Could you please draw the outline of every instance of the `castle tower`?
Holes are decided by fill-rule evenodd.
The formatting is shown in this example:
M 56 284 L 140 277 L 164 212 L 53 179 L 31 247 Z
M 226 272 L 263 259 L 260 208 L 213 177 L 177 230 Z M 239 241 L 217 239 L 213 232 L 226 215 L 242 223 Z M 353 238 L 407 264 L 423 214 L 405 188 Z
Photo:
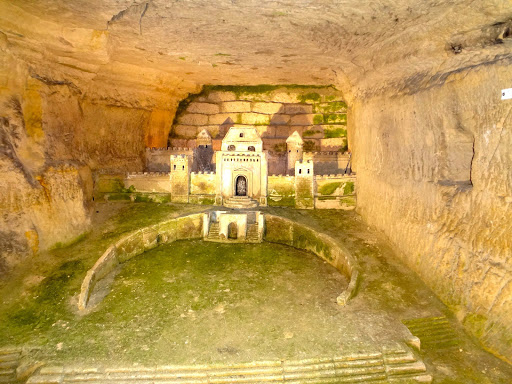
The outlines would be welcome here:
M 189 159 L 187 155 L 170 155 L 170 166 L 171 170 L 170 174 L 171 184 L 171 201 L 176 202 L 182 202 L 187 203 L 189 195 Z
M 212 162 L 214 153 L 212 145 L 212 139 L 209 133 L 205 128 L 197 135 L 196 142 L 197 146 L 194 150 L 194 161 L 192 167 L 192 172 L 209 172 L 213 170 Z
M 210 134 L 209 133 L 206 129 L 204 129 L 197 135 L 196 142 L 198 147 L 204 147 L 206 148 L 211 147 L 212 143 L 212 139 Z
M 295 207 L 301 209 L 314 209 L 314 174 L 313 161 L 308 160 L 306 161 L 296 161 L 295 166 Z
M 286 141 L 288 154 L 287 157 L 287 173 L 294 175 L 295 165 L 297 161 L 302 161 L 303 157 L 303 141 L 299 133 L 296 130 L 293 134 L 288 137 Z

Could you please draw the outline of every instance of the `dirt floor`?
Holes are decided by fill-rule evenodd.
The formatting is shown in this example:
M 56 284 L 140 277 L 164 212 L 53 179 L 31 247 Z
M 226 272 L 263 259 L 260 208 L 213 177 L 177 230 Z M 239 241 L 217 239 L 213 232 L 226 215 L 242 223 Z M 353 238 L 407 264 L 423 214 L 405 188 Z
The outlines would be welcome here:
M 362 267 L 362 276 L 357 295 L 344 307 L 336 305 L 336 297 L 347 285 L 346 278 L 314 255 L 285 246 L 267 243 L 257 244 L 222 244 L 199 241 L 180 241 L 151 250 L 125 263 L 96 291 L 92 300 L 98 303 L 85 315 L 77 314 L 76 301 L 84 275 L 108 246 L 127 232 L 161 220 L 208 209 L 203 206 L 159 204 L 108 204 L 96 205 L 94 229 L 72 244 L 40 255 L 11 273 L 0 285 L 0 346 L 29 346 L 31 359 L 52 363 L 91 365 L 98 364 L 179 364 L 221 362 L 226 363 L 273 359 L 297 359 L 338 355 L 342 353 L 373 350 L 412 338 L 406 324 L 423 339 L 420 353 L 436 383 L 512 383 L 512 367 L 486 352 L 466 335 L 449 310 L 415 274 L 401 264 L 386 240 L 365 225 L 356 213 L 337 211 L 304 211 L 270 207 L 262 211 L 296 220 L 342 241 Z M 444 328 L 437 331 L 436 324 L 442 323 Z

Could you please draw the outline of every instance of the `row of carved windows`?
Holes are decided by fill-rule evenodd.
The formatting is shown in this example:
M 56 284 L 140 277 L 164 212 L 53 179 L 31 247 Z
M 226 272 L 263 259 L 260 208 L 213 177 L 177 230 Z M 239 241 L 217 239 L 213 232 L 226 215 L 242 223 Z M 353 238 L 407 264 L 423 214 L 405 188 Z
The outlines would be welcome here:
M 236 158 L 230 157 L 232 158 L 224 158 L 224 161 L 231 161 L 231 162 L 235 161 L 253 162 L 259 162 L 259 158 Z
M 235 151 L 236 149 L 235 145 L 229 145 L 228 147 L 228 151 Z M 249 146 L 247 150 L 253 152 L 255 152 L 255 147 L 253 146 Z

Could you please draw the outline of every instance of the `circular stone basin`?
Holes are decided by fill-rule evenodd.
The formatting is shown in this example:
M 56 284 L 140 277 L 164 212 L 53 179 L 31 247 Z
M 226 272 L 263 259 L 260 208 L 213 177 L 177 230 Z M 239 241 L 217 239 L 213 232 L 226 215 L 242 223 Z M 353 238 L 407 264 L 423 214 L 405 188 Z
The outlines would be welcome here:
M 71 355 L 122 363 L 158 364 L 171 361 L 175 364 L 185 364 L 219 362 L 225 363 L 272 359 L 286 359 L 333 355 L 339 352 L 339 344 L 346 330 L 338 324 L 339 306 L 336 301 L 337 294 L 348 285 L 346 277 L 333 267 L 313 254 L 283 245 L 267 243 L 253 244 L 224 244 L 196 240 L 176 242 L 156 248 L 126 262 L 112 284 L 110 292 L 96 310 L 83 317 L 75 331 L 67 334 L 72 339 L 74 335 L 83 340 L 63 340 L 73 345 Z M 62 355 L 64 360 L 74 357 Z

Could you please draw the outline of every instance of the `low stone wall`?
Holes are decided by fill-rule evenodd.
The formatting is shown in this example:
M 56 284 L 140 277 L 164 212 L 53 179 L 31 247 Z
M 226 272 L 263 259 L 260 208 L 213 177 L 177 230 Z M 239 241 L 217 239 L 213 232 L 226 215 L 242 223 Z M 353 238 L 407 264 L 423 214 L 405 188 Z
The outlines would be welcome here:
M 350 279 L 349 285 L 346 290 L 338 296 L 337 301 L 339 305 L 344 305 L 355 295 L 357 287 L 359 275 L 359 268 L 357 263 L 343 246 L 327 235 L 318 232 L 306 226 L 281 217 L 265 214 L 265 231 L 264 240 L 270 242 L 283 244 L 312 252 L 326 261 Z
M 166 244 L 174 242 L 175 240 L 190 239 L 198 239 L 203 237 L 203 219 L 204 213 L 200 213 L 165 221 L 130 233 L 125 236 L 109 247 L 88 272 L 82 284 L 77 307 L 81 310 L 86 310 L 90 295 L 97 282 L 109 274 L 119 265 L 144 252 L 154 248 L 161 244 Z
M 208 221 L 208 213 L 199 213 L 166 221 L 134 231 L 126 235 L 108 248 L 87 273 L 82 283 L 78 301 L 78 308 L 82 311 L 87 309 L 90 296 L 97 282 L 105 277 L 121 264 L 161 244 L 168 244 L 177 240 L 196 239 L 201 239 L 206 236 L 204 223 Z M 265 241 L 287 245 L 312 252 L 328 262 L 350 279 L 349 287 L 337 297 L 337 303 L 344 306 L 355 294 L 358 280 L 359 268 L 347 250 L 327 235 L 319 233 L 310 228 L 281 217 L 265 214 L 264 224 L 260 214 L 257 218 L 260 227 L 265 226 Z
M 192 172 L 190 175 L 190 195 L 215 195 L 216 191 L 216 173 L 214 172 L 207 173 L 199 172 L 198 173 Z
M 135 173 L 129 173 L 124 180 L 124 186 L 127 190 L 133 187 L 136 191 L 143 192 L 171 193 L 171 182 L 169 173 L 157 172 L 139 172 Z
M 284 206 L 295 207 L 295 176 L 277 176 L 273 175 L 268 177 L 268 205 L 273 206 Z

